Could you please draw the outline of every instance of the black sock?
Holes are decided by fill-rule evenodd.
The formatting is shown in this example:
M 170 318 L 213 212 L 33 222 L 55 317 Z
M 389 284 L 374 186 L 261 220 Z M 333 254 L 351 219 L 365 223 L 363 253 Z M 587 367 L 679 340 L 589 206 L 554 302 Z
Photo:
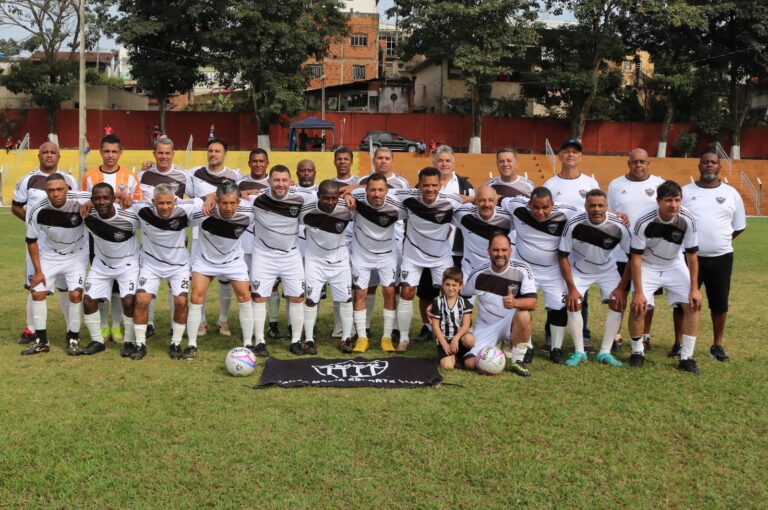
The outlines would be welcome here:
M 48 343 L 47 334 L 47 330 L 43 329 L 44 330 L 35 330 L 35 333 L 37 337 L 39 342 L 43 344 L 47 344 Z

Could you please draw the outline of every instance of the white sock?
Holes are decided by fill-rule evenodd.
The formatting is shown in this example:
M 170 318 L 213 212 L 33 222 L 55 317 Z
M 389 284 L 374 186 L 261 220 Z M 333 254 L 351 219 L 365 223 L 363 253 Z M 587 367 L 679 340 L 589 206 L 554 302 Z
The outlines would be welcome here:
M 680 353 L 680 361 L 692 358 L 694 352 L 696 337 L 683 334 L 682 337 L 682 347 Z
M 342 321 L 340 313 L 340 303 L 334 300 L 333 304 L 333 308 L 334 326 L 333 330 L 336 331 L 342 329 L 341 321 Z
M 232 288 L 231 284 L 224 285 L 220 283 L 220 294 L 219 298 L 220 306 L 220 312 L 219 316 L 218 321 L 224 323 L 228 322 L 228 315 L 232 300 Z
M 304 328 L 305 338 L 307 342 L 314 342 L 313 333 L 314 328 L 316 321 L 318 313 L 318 306 L 312 306 L 312 307 L 305 305 L 303 311 L 304 309 Z
M 522 343 L 516 345 L 512 347 L 512 361 L 517 362 L 522 362 L 527 351 L 527 343 Z
M 67 331 L 72 331 L 70 328 L 70 322 L 69 307 L 70 303 L 69 296 L 68 292 L 59 292 L 59 301 L 60 309 L 64 318 Z
M 205 303 L 203 303 L 202 302 L 200 311 L 201 319 L 200 318 L 201 323 L 206 323 L 206 312 Z
M 353 311 L 353 320 L 356 328 L 359 332 L 364 331 L 367 313 L 365 309 L 360 311 Z M 358 333 L 358 336 L 364 336 L 366 335 L 361 335 Z
M 175 306 L 174 297 L 170 291 L 168 294 L 168 302 L 169 314 L 171 318 L 174 316 L 175 312 Z
M 251 300 L 238 304 L 239 315 L 239 319 L 242 333 L 243 345 L 246 346 L 251 344 L 251 340 L 253 336 L 254 320 L 252 301 Z
M 123 311 L 121 299 L 119 294 L 112 294 L 111 304 L 112 318 L 112 328 L 119 328 L 121 323 L 123 320 Z
M 376 302 L 376 294 L 366 294 L 366 309 L 367 313 L 366 318 L 366 328 L 369 329 L 371 328 L 371 320 L 374 313 Z
M 89 332 L 92 341 L 104 344 L 104 339 L 101 333 L 102 326 L 101 325 L 101 315 L 100 310 L 91 314 L 84 314 L 84 321 Z
M 400 332 L 400 336 L 401 340 L 409 341 L 409 331 L 413 315 L 413 300 L 408 300 L 401 298 L 397 305 L 397 320 Z
M 146 344 L 146 340 L 147 324 L 134 324 L 135 340 L 136 345 L 140 346 Z
M 352 301 L 349 302 L 339 303 L 339 308 L 341 323 L 342 335 L 343 339 L 350 338 L 353 325 L 353 316 L 354 314 Z M 361 336 L 365 336 L 364 329 Z
M 47 327 L 47 304 L 45 299 L 41 301 L 33 301 L 32 308 L 32 314 L 34 327 L 33 330 L 45 330 Z
M 125 330 L 124 333 L 124 342 L 131 343 L 135 343 L 135 339 L 134 324 L 132 317 L 124 316 L 123 322 Z
M 583 319 L 581 315 L 581 311 L 573 312 L 569 311 L 567 312 L 568 322 L 568 329 L 572 337 L 575 352 L 580 353 L 585 353 L 584 347 L 583 328 Z
M 188 308 L 187 328 L 188 346 L 193 347 L 197 347 L 197 340 L 198 328 L 202 320 L 202 304 L 197 304 L 189 303 Z
M 185 324 L 180 324 L 172 321 L 172 334 L 171 343 L 177 345 L 181 343 L 186 326 Z
M 34 331 L 35 327 L 34 326 L 32 306 L 33 300 L 30 292 L 27 297 L 26 310 L 26 328 L 31 331 Z
M 69 302 L 67 311 L 68 321 L 68 325 L 67 330 L 75 333 L 79 333 L 81 325 L 82 302 L 78 303 L 73 303 Z
M 156 305 L 156 297 L 152 297 L 148 306 L 148 319 L 147 324 L 154 326 L 154 320 Z M 173 307 L 171 307 L 171 315 L 173 312 Z
M 528 341 L 527 342 L 527 347 L 531 349 L 533 349 L 532 337 L 529 337 Z
M 562 349 L 566 328 L 562 326 L 557 326 L 550 324 L 551 332 L 551 349 Z
M 604 335 L 599 353 L 599 355 L 609 353 L 615 337 L 618 333 L 621 327 L 623 316 L 623 314 L 609 309 L 606 318 Z
M 268 300 L 268 305 L 269 323 L 278 323 L 279 319 L 280 295 L 278 291 L 273 291 Z
M 304 303 L 297 303 L 289 302 L 288 310 L 289 310 L 290 323 L 292 328 L 292 337 L 291 342 L 295 343 L 300 341 L 304 323 Z
M 631 337 L 631 346 L 632 354 L 639 354 L 643 355 L 644 353 L 643 337 L 642 335 L 638 337 Z
M 100 317 L 100 328 L 107 328 L 109 323 L 109 312 L 110 300 L 105 300 L 100 302 L 98 306 Z
M 383 327 L 382 336 L 384 337 L 391 338 L 393 329 L 395 329 L 395 326 L 397 318 L 397 311 L 384 308 L 383 311 Z
M 264 343 L 264 330 L 267 313 L 267 307 L 265 302 L 256 302 L 254 301 L 252 306 L 254 319 L 254 335 L 257 344 Z

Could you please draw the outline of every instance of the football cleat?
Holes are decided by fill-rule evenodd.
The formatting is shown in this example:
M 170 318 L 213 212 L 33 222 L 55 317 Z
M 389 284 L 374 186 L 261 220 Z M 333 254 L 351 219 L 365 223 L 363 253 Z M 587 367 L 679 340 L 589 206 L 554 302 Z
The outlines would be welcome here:
M 270 322 L 267 333 L 267 338 L 274 340 L 279 340 L 285 338 L 280 332 L 278 326 L 278 322 Z
M 514 374 L 523 377 L 529 377 L 531 374 L 530 370 L 526 367 L 524 362 L 516 361 L 510 364 L 510 371 Z
M 232 335 L 230 328 L 227 322 L 218 321 L 216 325 L 218 332 L 221 336 L 226 336 L 228 337 Z
M 621 334 L 617 334 L 614 339 L 613 343 L 611 347 L 611 353 L 617 353 L 620 351 L 623 344 L 623 338 Z
M 597 354 L 596 361 L 600 363 L 616 367 L 623 367 L 624 364 L 613 356 L 611 353 L 605 353 L 601 354 Z
M 196 346 L 189 346 L 183 350 L 182 359 L 187 360 L 194 360 L 197 356 L 197 354 L 198 350 Z
M 340 342 L 340 349 L 342 353 L 349 354 L 353 352 L 352 340 L 350 339 L 342 339 Z
M 563 354 L 562 349 L 558 348 L 552 348 L 551 347 L 549 356 L 551 361 L 556 364 L 563 364 L 564 362 Z
M 37 340 L 35 332 L 26 328 L 25 328 L 19 338 L 18 341 L 19 344 L 28 344 L 33 342 Z
M 332 329 L 331 337 L 336 338 L 341 338 L 343 333 L 341 328 L 339 325 L 338 327 L 334 327 L 333 331 Z
M 152 324 L 148 324 L 147 327 L 146 333 L 146 337 L 147 339 L 152 337 L 153 336 L 155 332 L 154 325 Z
M 722 362 L 727 362 L 731 360 L 726 354 L 724 348 L 721 346 L 713 345 L 710 349 L 710 356 L 716 360 Z
M 146 355 L 147 353 L 146 344 L 140 344 L 142 345 L 138 345 L 134 351 L 130 356 L 132 360 L 139 360 L 143 359 Z
M 91 341 L 85 348 L 82 352 L 85 355 L 93 355 L 102 352 L 104 352 L 106 348 L 104 343 L 102 343 L 95 341 Z
M 309 355 L 316 355 L 317 353 L 317 349 L 314 341 L 305 342 L 305 343 L 303 347 L 304 354 Z
M 358 337 L 354 345 L 353 352 L 362 353 L 367 351 L 369 347 L 369 342 L 368 338 L 364 337 Z
M 643 366 L 645 359 L 643 354 L 639 353 L 634 353 L 630 356 L 629 361 L 629 363 L 630 367 L 635 368 L 640 368 Z
M 50 348 L 48 342 L 44 343 L 37 340 L 21 352 L 22 355 L 32 355 L 36 354 L 49 352 Z
M 393 338 L 389 337 L 382 337 L 381 342 L 381 347 L 382 351 L 387 352 L 395 352 L 395 348 L 393 342 Z
M 135 352 L 137 348 L 135 343 L 129 342 L 123 342 L 123 346 L 120 352 L 121 357 L 131 357 L 134 352 Z
M 432 331 L 425 325 L 423 325 L 419 333 L 415 338 L 415 342 L 424 342 L 432 340 Z
M 695 362 L 693 358 L 688 359 L 679 361 L 678 368 L 683 371 L 695 374 L 699 374 L 700 371 Z
M 304 354 L 304 351 L 300 342 L 292 342 L 289 348 L 289 352 L 290 352 L 295 355 L 300 356 Z
M 271 356 L 267 348 L 267 344 L 264 342 L 263 342 L 256 344 L 256 345 L 253 351 L 256 356 L 259 357 L 267 357 Z
M 589 363 L 588 362 L 588 356 L 584 353 L 579 352 L 575 352 L 570 355 L 570 357 L 563 363 L 567 366 L 577 366 Z
M 205 336 L 207 333 L 207 321 L 203 321 L 199 324 L 198 329 L 198 336 Z
M 80 348 L 79 343 L 79 339 L 73 338 L 69 339 L 66 351 L 68 355 L 73 356 L 78 356 L 82 354 L 82 350 Z
M 174 360 L 178 360 L 182 358 L 183 354 L 181 348 L 179 344 L 170 344 L 169 349 L 169 354 L 170 358 Z
M 651 337 L 650 335 L 645 335 L 644 333 L 643 338 L 644 351 L 647 352 L 652 352 Z
M 409 343 L 409 339 L 402 339 L 401 337 L 400 341 L 397 346 L 396 349 L 397 352 L 406 352 L 408 349 Z
M 107 326 L 105 326 L 101 328 L 102 339 L 106 342 L 109 341 L 114 341 L 112 340 L 111 329 Z
M 668 357 L 673 358 L 679 357 L 682 347 L 682 345 L 678 343 L 674 343 L 671 350 L 668 353 Z
M 528 347 L 524 356 L 523 361 L 526 365 L 529 364 L 533 361 L 534 357 L 534 349 L 530 347 Z
M 120 327 L 118 326 L 119 327 L 114 327 L 110 329 L 111 339 L 114 342 L 119 343 L 124 341 L 124 338 L 123 333 Z

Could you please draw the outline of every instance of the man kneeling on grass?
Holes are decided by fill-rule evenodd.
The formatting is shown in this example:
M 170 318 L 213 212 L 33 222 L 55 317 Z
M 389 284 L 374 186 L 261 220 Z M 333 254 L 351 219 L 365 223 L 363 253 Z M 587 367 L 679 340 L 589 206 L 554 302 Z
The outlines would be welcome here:
M 469 331 L 473 306 L 467 298 L 460 296 L 459 292 L 463 286 L 463 274 L 457 267 L 450 267 L 445 270 L 442 279 L 442 294 L 432 302 L 429 314 L 436 339 L 438 357 L 440 361 L 440 368 L 448 370 L 453 369 L 458 364 L 460 368 L 465 367 L 469 369 L 475 369 L 475 356 L 469 353 L 475 342 L 473 334 Z
M 464 295 L 477 295 L 478 309 L 478 320 L 474 329 L 475 345 L 469 352 L 474 357 L 485 347 L 497 345 L 501 341 L 510 340 L 513 347 L 511 371 L 517 375 L 524 377 L 531 375 L 524 361 L 531 330 L 531 311 L 537 307 L 536 288 L 532 270 L 526 262 L 510 260 L 511 242 L 505 234 L 497 234 L 490 241 L 488 251 L 491 261 L 479 266 L 471 273 L 463 290 Z M 465 367 L 471 369 L 476 367 L 475 359 L 465 359 Z

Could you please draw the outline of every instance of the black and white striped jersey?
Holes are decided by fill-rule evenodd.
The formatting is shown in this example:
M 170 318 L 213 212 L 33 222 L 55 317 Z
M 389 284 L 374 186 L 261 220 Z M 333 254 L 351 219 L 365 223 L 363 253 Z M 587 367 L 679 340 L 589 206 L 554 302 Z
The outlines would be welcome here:
M 581 273 L 590 274 L 598 273 L 615 268 L 615 248 L 618 247 L 623 253 L 628 254 L 630 247 L 630 232 L 623 224 L 620 218 L 614 214 L 609 212 L 603 222 L 599 224 L 592 223 L 589 219 L 587 213 L 580 213 L 575 216 L 567 223 L 559 244 L 560 253 L 568 256 L 573 267 Z
M 356 207 L 354 219 L 354 234 L 352 244 L 352 252 L 362 257 L 370 256 L 375 257 L 392 253 L 395 247 L 395 230 L 397 222 L 407 217 L 407 211 L 400 201 L 396 200 L 391 192 L 385 198 L 384 204 L 379 208 L 375 208 L 368 202 L 365 189 L 356 189 L 351 194 L 356 201 Z
M 136 233 L 140 227 L 138 216 L 135 212 L 129 209 L 122 209 L 116 203 L 114 207 L 116 212 L 111 218 L 102 218 L 94 207 L 84 221 L 94 240 L 94 258 L 92 262 L 92 267 L 108 271 L 112 271 L 130 265 L 138 266 L 139 247 Z
M 191 200 L 177 203 L 169 218 L 161 218 L 157 213 L 155 206 L 147 202 L 137 202 L 131 208 L 137 215 L 141 224 L 142 238 L 140 256 L 141 267 L 147 266 L 159 274 L 185 266 L 189 263 L 189 252 L 187 248 L 187 228 L 190 224 L 190 220 L 193 213 L 200 211 L 203 202 L 199 200 Z
M 88 246 L 83 219 L 80 214 L 81 202 L 77 198 L 68 198 L 63 206 L 59 208 L 54 207 L 47 197 L 38 202 L 27 211 L 26 234 L 27 243 L 37 242 L 40 256 L 53 258 L 60 257 L 88 257 Z M 90 196 L 90 193 L 82 193 L 83 197 Z M 73 197 L 79 193 L 72 193 Z
M 465 204 L 455 211 L 452 223 L 461 230 L 464 241 L 463 257 L 468 261 L 470 267 L 475 268 L 488 261 L 488 246 L 492 237 L 500 233 L 509 236 L 513 228 L 511 215 L 500 207 L 496 207 L 492 216 L 487 221 L 481 218 L 475 205 Z
M 492 269 L 490 262 L 480 265 L 470 274 L 464 287 L 461 292 L 466 296 L 477 295 L 478 311 L 477 326 L 494 324 L 508 316 L 512 310 L 506 309 L 503 304 L 503 298 L 511 292 L 516 299 L 531 297 L 536 297 L 536 289 L 533 271 L 526 262 L 510 260 L 508 265 L 502 272 L 498 273 Z
M 191 225 L 199 227 L 199 236 L 193 246 L 193 258 L 196 254 L 209 264 L 219 266 L 228 264 L 235 260 L 243 257 L 243 253 L 240 238 L 248 227 L 253 221 L 253 209 L 247 201 L 241 200 L 232 218 L 224 219 L 220 214 L 218 208 L 214 208 L 210 216 L 205 216 L 202 211 L 197 210 L 191 214 Z
M 465 314 L 471 315 L 473 311 L 473 304 L 466 298 L 459 295 L 451 308 L 446 297 L 441 294 L 438 298 L 434 299 L 430 308 L 429 313 L 430 318 L 439 320 L 441 331 L 445 337 L 446 341 L 450 342 L 462 325 Z M 439 343 L 436 338 L 436 343 Z
M 643 263 L 652 266 L 662 268 L 683 259 L 683 249 L 688 253 L 698 253 L 698 241 L 694 216 L 686 209 L 681 207 L 678 214 L 669 221 L 665 222 L 660 218 L 657 205 L 641 213 L 634 226 L 631 242 L 631 253 L 642 255 Z
M 500 176 L 493 178 L 486 182 L 485 186 L 489 186 L 495 190 L 499 198 L 499 202 L 504 198 L 511 198 L 520 196 L 529 197 L 535 186 L 533 182 L 522 176 L 517 176 L 515 180 L 508 182 L 503 181 Z
M 37 168 L 24 176 L 16 184 L 12 200 L 12 204 L 18 206 L 27 206 L 28 209 L 47 197 L 45 190 L 45 185 L 48 175 Z M 56 172 L 63 176 L 70 190 L 77 191 L 79 187 L 76 181 L 71 175 L 56 169 Z
M 269 186 L 268 182 L 269 178 L 268 175 L 261 179 L 254 179 L 249 172 L 249 174 L 242 177 L 240 179 L 237 183 L 237 185 L 241 192 L 246 191 L 257 191 L 267 189 Z M 240 239 L 244 251 L 247 255 L 253 251 L 253 243 L 254 239 L 253 230 L 253 224 L 251 224 L 243 234 Z
M 319 208 L 317 194 L 313 193 L 305 198 L 303 207 L 300 212 L 300 221 L 305 227 L 305 234 L 306 242 L 304 255 L 328 262 L 336 262 L 348 259 L 349 254 L 346 242 L 346 229 L 351 222 L 353 216 L 344 199 L 340 198 L 332 212 L 326 213 Z
M 270 188 L 253 200 L 254 226 L 254 252 L 265 252 L 278 256 L 289 252 L 297 247 L 299 231 L 299 215 L 306 199 L 311 194 L 293 186 L 283 199 L 273 198 Z
M 452 218 L 455 210 L 462 205 L 462 201 L 455 195 L 439 193 L 435 201 L 431 204 L 424 203 L 421 197 L 421 191 L 417 189 L 397 190 L 394 194 L 407 210 L 407 224 L 403 254 L 411 260 L 421 261 L 425 263 L 432 263 L 452 254 L 452 244 L 450 240 Z
M 159 184 L 169 184 L 173 189 L 175 194 L 178 198 L 182 198 L 187 194 L 192 187 L 191 181 L 192 175 L 174 164 L 168 172 L 160 172 L 154 163 L 148 170 L 143 170 L 137 175 L 144 200 L 150 201 L 153 197 L 155 187 Z
M 218 187 L 227 182 L 235 184 L 243 177 L 236 170 L 226 167 L 217 173 L 212 173 L 208 167 L 200 167 L 191 171 L 191 189 L 187 191 L 187 195 L 191 197 L 203 198 L 204 196 L 215 192 Z
M 541 222 L 536 220 L 528 207 L 528 198 L 517 197 L 503 200 L 502 207 L 512 215 L 514 228 L 516 235 L 515 257 L 535 266 L 548 267 L 558 265 L 558 251 L 561 237 L 567 221 L 579 211 L 575 208 L 566 204 L 555 203 L 547 219 Z

